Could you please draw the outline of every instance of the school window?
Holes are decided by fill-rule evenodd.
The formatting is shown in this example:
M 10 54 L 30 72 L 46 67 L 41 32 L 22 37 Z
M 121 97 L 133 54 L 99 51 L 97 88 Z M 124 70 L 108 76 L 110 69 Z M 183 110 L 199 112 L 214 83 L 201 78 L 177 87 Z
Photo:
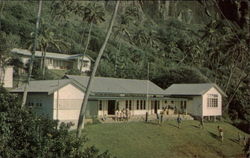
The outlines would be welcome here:
M 41 107 L 42 105 L 42 103 L 36 103 L 36 107 Z
M 119 101 L 117 101 L 116 104 L 116 109 L 119 110 Z
M 154 109 L 155 102 L 153 101 L 151 101 L 151 109 Z
M 58 65 L 58 60 L 54 60 L 54 61 L 53 63 L 56 68 Z
M 139 100 L 137 100 L 137 111 L 139 108 Z
M 218 107 L 218 95 L 216 94 L 208 94 L 207 102 L 207 106 L 210 107 Z
M 129 100 L 129 110 L 132 110 L 132 102 L 133 101 Z
M 172 99 L 171 103 L 174 104 L 174 101 Z
M 160 103 L 161 102 L 157 101 L 157 108 L 160 109 Z
M 83 67 L 87 67 L 88 65 L 88 61 L 84 61 L 83 63 Z
M 31 105 L 32 107 L 31 102 L 27 102 L 29 103 L 27 105 L 31 107 Z
M 126 105 L 125 103 L 126 106 L 126 110 L 128 107 L 128 102 L 130 101 L 126 100 Z
M 30 107 L 34 107 L 36 104 L 32 102 L 28 102 L 30 103 L 26 104 Z
M 102 107 L 102 101 L 99 101 L 99 110 L 100 110 L 104 109 Z
M 143 109 L 143 100 L 140 100 L 140 109 Z
M 143 108 L 145 111 L 146 107 L 146 101 L 144 99 L 143 104 Z
M 53 59 L 48 59 L 48 65 L 53 65 Z

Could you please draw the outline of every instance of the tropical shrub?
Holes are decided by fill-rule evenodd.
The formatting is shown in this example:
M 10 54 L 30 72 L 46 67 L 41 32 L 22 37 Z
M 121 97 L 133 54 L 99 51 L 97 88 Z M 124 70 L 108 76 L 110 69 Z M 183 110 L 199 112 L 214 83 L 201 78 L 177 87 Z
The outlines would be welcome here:
M 10 94 L 7 90 L 0 86 L 0 157 L 8 158 L 19 157 L 33 158 L 36 157 L 42 158 L 59 157 L 66 157 L 75 158 L 89 157 L 107 158 L 111 155 L 107 152 L 100 154 L 98 150 L 93 146 L 88 148 L 84 147 L 84 144 L 87 140 L 85 136 L 80 138 L 76 138 L 75 133 L 69 131 L 70 124 L 59 124 L 58 121 L 51 120 L 45 117 L 35 115 L 32 111 L 30 107 L 21 108 L 20 100 L 17 95 Z

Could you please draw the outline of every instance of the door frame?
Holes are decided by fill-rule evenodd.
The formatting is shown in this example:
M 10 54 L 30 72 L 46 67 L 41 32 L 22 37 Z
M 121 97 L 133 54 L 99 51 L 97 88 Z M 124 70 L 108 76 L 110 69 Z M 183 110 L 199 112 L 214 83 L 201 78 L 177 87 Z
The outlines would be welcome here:
M 117 100 L 108 100 L 108 105 L 107 114 L 110 115 L 115 115 L 116 101 Z

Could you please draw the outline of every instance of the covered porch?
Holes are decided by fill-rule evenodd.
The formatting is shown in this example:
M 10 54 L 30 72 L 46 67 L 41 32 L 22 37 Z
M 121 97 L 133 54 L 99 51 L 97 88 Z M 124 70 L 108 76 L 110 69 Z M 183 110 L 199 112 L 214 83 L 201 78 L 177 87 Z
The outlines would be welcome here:
M 176 115 L 177 113 L 186 114 L 188 113 L 187 108 L 187 103 L 188 99 L 184 98 L 177 98 L 155 97 L 104 97 L 98 97 L 98 116 L 99 118 L 108 117 L 115 117 L 117 111 L 122 111 L 127 109 L 129 111 L 129 115 L 130 117 L 137 116 L 145 116 L 148 111 L 149 116 L 150 115 L 158 114 L 163 113 L 166 115 Z

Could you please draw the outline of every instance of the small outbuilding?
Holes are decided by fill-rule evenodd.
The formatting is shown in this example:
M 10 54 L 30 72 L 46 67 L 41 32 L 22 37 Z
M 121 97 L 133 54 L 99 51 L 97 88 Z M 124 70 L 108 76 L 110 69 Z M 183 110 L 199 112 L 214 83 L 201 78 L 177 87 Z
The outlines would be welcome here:
M 216 84 L 212 83 L 200 83 L 198 84 L 173 84 L 168 88 L 165 91 L 165 96 L 175 98 L 186 98 L 187 100 L 188 101 L 182 103 L 178 109 L 185 109 L 187 113 L 192 115 L 193 116 L 203 117 L 210 116 L 221 116 L 222 114 L 222 98 L 227 96 Z

